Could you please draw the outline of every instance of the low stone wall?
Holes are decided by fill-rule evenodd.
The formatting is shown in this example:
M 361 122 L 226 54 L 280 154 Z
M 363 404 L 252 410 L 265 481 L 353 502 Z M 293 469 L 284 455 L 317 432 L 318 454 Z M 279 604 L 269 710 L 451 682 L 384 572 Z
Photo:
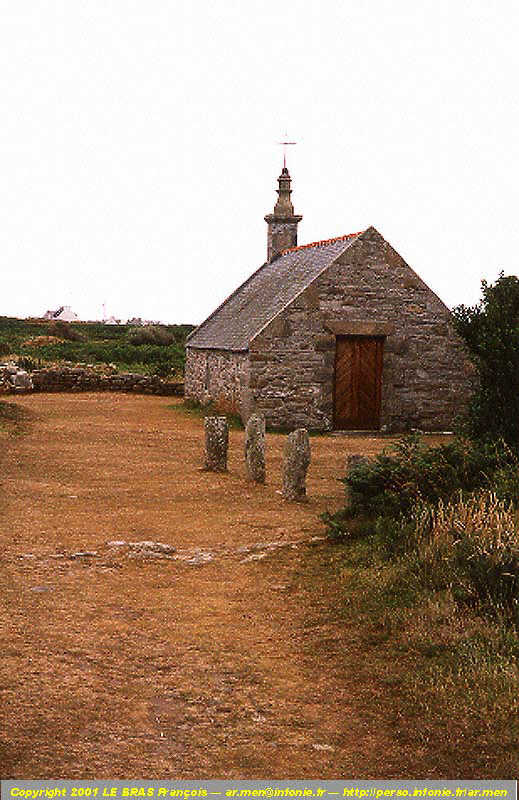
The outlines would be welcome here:
M 32 381 L 30 375 L 26 371 L 21 369 L 16 364 L 10 363 L 5 364 L 0 364 L 0 394 L 26 393 L 32 391 L 33 387 Z
M 100 391 L 117 392 L 129 392 L 169 396 L 183 396 L 183 382 L 170 382 L 155 376 L 148 376 L 132 373 L 105 375 L 83 368 L 63 367 L 59 368 L 48 368 L 37 370 L 31 373 L 34 392 L 96 392 Z

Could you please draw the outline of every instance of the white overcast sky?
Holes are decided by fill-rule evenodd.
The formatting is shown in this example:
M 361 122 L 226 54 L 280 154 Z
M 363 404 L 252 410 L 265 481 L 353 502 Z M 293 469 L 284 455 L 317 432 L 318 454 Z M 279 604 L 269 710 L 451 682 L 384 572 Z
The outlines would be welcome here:
M 275 0 L 0 0 L 0 260 L 0 315 L 33 316 L 67 303 L 85 319 L 101 318 L 103 302 L 109 313 L 125 319 L 134 315 L 171 322 L 199 322 L 266 259 L 266 214 L 272 211 L 282 156 L 277 143 L 285 131 L 300 143 L 288 153 L 296 212 L 305 215 L 299 227 L 299 244 L 375 226 L 449 305 L 477 300 L 481 278 L 494 279 L 500 270 L 516 274 L 519 264 L 519 4 L 505 0 L 390 0 L 322 0 L 318 3 Z

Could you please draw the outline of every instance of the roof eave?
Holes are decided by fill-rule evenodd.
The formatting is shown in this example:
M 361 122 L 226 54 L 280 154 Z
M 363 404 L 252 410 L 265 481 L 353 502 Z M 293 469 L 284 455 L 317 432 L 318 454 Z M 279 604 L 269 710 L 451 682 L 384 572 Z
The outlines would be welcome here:
M 186 341 L 186 350 L 189 349 L 203 350 L 218 351 L 236 353 L 244 353 L 249 351 L 249 347 L 231 347 L 217 346 L 203 345 L 189 344 L 188 345 Z

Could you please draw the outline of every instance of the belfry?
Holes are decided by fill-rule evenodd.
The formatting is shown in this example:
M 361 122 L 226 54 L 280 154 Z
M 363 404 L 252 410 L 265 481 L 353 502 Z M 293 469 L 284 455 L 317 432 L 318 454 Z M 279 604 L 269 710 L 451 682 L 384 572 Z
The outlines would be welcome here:
M 267 256 L 267 261 L 271 261 L 279 256 L 283 250 L 297 246 L 297 226 L 302 219 L 302 215 L 295 215 L 293 205 L 291 201 L 291 177 L 285 163 L 278 179 L 279 187 L 277 191 L 278 197 L 273 213 L 265 216 L 265 220 L 268 225 Z

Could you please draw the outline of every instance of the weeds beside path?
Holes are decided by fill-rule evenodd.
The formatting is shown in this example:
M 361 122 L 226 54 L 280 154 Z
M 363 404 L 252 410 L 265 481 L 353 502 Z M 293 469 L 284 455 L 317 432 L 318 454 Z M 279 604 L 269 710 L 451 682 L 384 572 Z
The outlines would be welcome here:
M 337 612 L 341 575 L 329 565 L 337 550 L 326 542 L 266 549 L 265 543 L 283 543 L 323 533 L 317 515 L 342 504 L 342 486 L 337 481 L 349 454 L 377 452 L 386 440 L 324 437 L 313 438 L 308 504 L 286 504 L 278 494 L 283 437 L 268 435 L 267 487 L 247 484 L 242 457 L 243 432 L 231 431 L 229 475 L 200 473 L 203 433 L 201 421 L 175 413 L 168 398 L 83 394 L 27 396 L 16 402 L 37 414 L 25 436 L 10 440 L 3 461 L 3 494 L 0 517 L 4 572 L 1 610 L 4 635 L 0 685 L 3 715 L 0 751 L 3 778 L 220 778 L 457 777 L 455 756 L 436 754 L 434 744 L 418 749 L 402 718 L 403 702 L 397 686 L 402 666 L 390 660 L 384 644 L 366 642 L 358 619 Z M 144 557 L 108 542 L 151 540 L 212 558 L 187 560 Z

